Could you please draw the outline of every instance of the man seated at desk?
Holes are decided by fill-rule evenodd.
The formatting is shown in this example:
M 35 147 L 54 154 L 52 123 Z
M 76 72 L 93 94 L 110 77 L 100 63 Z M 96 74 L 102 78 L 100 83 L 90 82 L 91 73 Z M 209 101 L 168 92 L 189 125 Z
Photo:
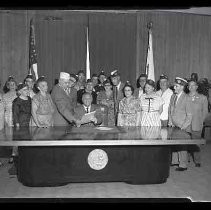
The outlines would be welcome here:
M 74 111 L 76 119 L 82 120 L 81 121 L 81 125 L 88 126 L 99 125 L 103 123 L 104 121 L 104 113 L 106 113 L 106 107 L 101 106 L 96 104 L 92 104 L 93 99 L 91 94 L 87 92 L 85 92 L 82 96 L 82 103 L 84 103 L 75 107 Z

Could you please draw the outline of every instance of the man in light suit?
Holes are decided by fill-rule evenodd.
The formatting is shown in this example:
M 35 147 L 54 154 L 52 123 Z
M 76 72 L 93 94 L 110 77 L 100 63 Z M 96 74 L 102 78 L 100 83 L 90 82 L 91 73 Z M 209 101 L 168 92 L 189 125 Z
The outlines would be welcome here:
M 91 126 L 98 125 L 102 124 L 104 119 L 103 120 L 103 115 L 104 111 L 106 113 L 105 107 L 103 107 L 97 104 L 92 104 L 92 99 L 93 101 L 92 94 L 85 92 L 82 96 L 82 100 L 83 104 L 80 104 L 76 106 L 74 110 L 75 116 L 77 119 L 81 120 L 81 125 L 87 126 Z M 96 111 L 93 117 L 90 118 L 89 121 L 83 122 L 82 117 L 87 113 L 93 112 Z
M 111 81 L 113 85 L 114 102 L 114 108 L 115 122 L 116 126 L 117 124 L 117 120 L 119 105 L 120 100 L 124 98 L 124 96 L 123 91 L 122 91 L 125 85 L 126 84 L 122 82 L 120 77 L 120 73 L 116 70 L 112 72 L 111 71 L 110 79 L 111 77 Z
M 70 74 L 65 72 L 60 72 L 59 84 L 55 85 L 51 93 L 51 95 L 52 99 L 55 104 L 57 109 L 56 110 L 54 114 L 54 125 L 57 126 L 65 126 L 70 124 L 72 125 L 77 124 L 75 125 L 80 126 L 80 120 L 76 119 L 74 115 L 74 108 L 76 105 L 75 99 L 70 96 L 70 91 L 69 93 L 70 87 L 70 79 L 74 80 L 74 77 L 70 77 Z M 73 82 L 76 82 L 76 78 L 75 81 Z
M 188 82 L 184 79 L 179 77 L 176 77 L 174 86 L 175 94 L 172 95 L 170 100 L 169 111 L 169 120 L 168 125 L 172 127 L 177 127 L 190 133 L 190 129 L 192 117 L 190 110 L 190 105 L 188 100 L 188 96 L 185 94 L 184 89 Z M 187 154 L 187 150 L 186 146 L 180 146 L 177 152 L 173 152 L 172 155 L 172 165 L 178 165 L 179 167 L 175 169 L 178 171 L 182 171 L 187 170 L 187 161 L 188 159 Z

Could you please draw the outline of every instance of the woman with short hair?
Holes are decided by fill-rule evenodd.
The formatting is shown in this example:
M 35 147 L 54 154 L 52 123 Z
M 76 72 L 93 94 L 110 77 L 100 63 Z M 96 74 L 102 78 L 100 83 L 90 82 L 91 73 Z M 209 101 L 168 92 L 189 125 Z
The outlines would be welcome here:
M 140 99 L 141 107 L 141 119 L 138 125 L 143 126 L 161 126 L 161 123 L 160 116 L 163 110 L 163 108 L 164 100 L 157 94 L 156 93 L 155 86 L 156 86 L 154 81 L 149 79 L 146 81 L 145 88 L 145 93 L 141 95 Z
M 139 99 L 135 99 L 137 98 L 132 94 L 134 93 L 134 89 L 133 86 L 127 83 L 126 84 L 123 89 L 124 96 L 125 96 L 119 103 L 119 109 L 117 123 L 118 126 L 136 126 L 138 121 L 139 121 L 140 115 L 140 106 Z
M 55 106 L 52 100 L 50 94 L 46 91 L 48 91 L 48 87 L 47 82 L 44 77 L 40 77 L 37 81 L 37 84 L 36 84 L 39 91 L 32 99 L 32 120 L 31 124 L 32 126 L 43 127 L 48 127 L 53 126 L 54 122 L 53 121 L 53 115 L 55 108 Z

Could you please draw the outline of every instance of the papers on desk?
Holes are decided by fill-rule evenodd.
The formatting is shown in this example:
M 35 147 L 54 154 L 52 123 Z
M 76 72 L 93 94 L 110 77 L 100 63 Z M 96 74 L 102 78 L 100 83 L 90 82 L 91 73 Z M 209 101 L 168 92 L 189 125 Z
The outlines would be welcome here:
M 96 117 L 94 116 L 96 111 L 92 111 L 94 112 L 87 113 L 84 115 L 83 116 L 81 120 L 83 125 L 84 124 L 91 122 L 93 119 L 94 118 Z
M 104 131 L 112 130 L 114 128 L 104 127 L 96 127 L 95 129 L 101 130 Z

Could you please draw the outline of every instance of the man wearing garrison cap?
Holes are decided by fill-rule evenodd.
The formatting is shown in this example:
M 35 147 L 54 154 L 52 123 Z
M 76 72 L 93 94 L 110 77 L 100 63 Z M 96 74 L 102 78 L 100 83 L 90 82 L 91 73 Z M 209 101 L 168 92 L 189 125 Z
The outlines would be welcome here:
M 119 106 L 119 101 L 124 98 L 124 95 L 122 89 L 123 89 L 125 85 L 126 84 L 122 82 L 120 76 L 120 72 L 119 74 L 118 70 L 114 70 L 116 71 L 111 72 L 110 79 L 111 77 L 111 81 L 113 85 L 114 101 L 115 108 L 114 109 L 115 118 L 116 120 L 114 121 L 117 121 L 118 110 Z
M 80 126 L 80 120 L 77 120 L 74 115 L 74 111 L 73 111 L 76 105 L 75 99 L 74 101 L 73 98 L 69 96 L 69 89 L 71 85 L 71 79 L 73 80 L 72 83 L 74 83 L 76 82 L 76 78 L 73 77 L 75 76 L 70 76 L 70 74 L 65 72 L 60 72 L 59 83 L 54 86 L 52 91 L 51 93 L 52 99 L 55 104 L 57 109 L 56 110 L 54 116 L 54 125 L 57 126 L 64 126 L 70 124 L 72 125 L 75 124 L 78 126 Z
M 171 97 L 169 109 L 169 126 L 176 127 L 185 131 L 190 132 L 190 128 L 192 117 L 190 110 L 190 104 L 187 96 L 184 91 L 185 86 L 187 85 L 187 81 L 184 79 L 176 76 L 174 86 L 175 93 Z M 179 167 L 175 169 L 178 171 L 182 171 L 187 170 L 187 161 L 188 159 L 187 154 L 187 150 L 186 146 L 181 145 L 183 146 L 179 146 L 179 149 L 175 152 L 172 153 L 172 165 L 178 165 Z
M 168 111 L 171 97 L 173 93 L 173 91 L 169 88 L 169 84 L 168 77 L 166 75 L 162 74 L 160 77 L 159 82 L 160 88 L 161 89 L 157 91 L 157 94 L 162 97 L 164 101 L 163 110 L 160 116 L 162 126 L 165 126 L 165 128 L 168 124 Z

